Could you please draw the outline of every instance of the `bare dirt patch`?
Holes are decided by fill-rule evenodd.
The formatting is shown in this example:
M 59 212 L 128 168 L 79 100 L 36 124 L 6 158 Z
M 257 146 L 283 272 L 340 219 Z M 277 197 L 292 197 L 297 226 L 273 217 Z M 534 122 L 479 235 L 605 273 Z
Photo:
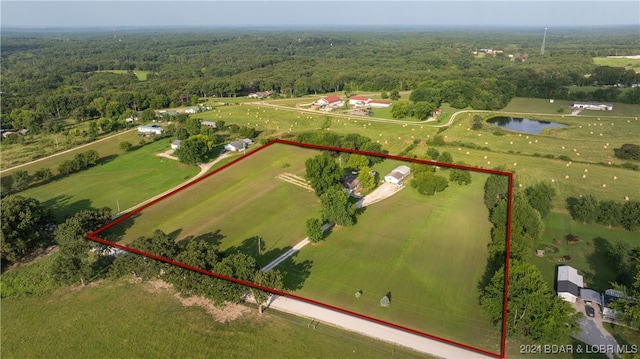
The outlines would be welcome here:
M 184 297 L 179 293 L 175 293 L 174 296 L 183 306 L 198 306 L 203 308 L 211 315 L 216 322 L 223 323 L 230 322 L 237 319 L 250 310 L 244 306 L 226 302 L 223 307 L 218 307 L 210 300 L 204 297 L 198 296 Z M 166 291 L 173 291 L 173 285 L 160 279 L 155 279 L 147 282 L 145 289 L 152 293 L 156 293 Z M 129 281 L 135 283 L 134 281 L 140 279 L 134 277 Z

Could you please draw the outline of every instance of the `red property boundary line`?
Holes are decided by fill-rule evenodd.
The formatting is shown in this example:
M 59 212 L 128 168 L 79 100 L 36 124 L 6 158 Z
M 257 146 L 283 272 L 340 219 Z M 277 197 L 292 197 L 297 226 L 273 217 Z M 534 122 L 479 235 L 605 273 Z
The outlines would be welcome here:
M 508 299 L 508 289 L 511 221 L 512 215 L 513 181 L 513 173 L 489 169 L 410 158 L 365 151 L 304 143 L 280 139 L 274 139 L 263 146 L 236 159 L 205 175 L 174 190 L 132 211 L 122 215 L 96 230 L 86 235 L 85 238 L 101 244 L 117 248 L 179 267 L 254 288 L 262 290 L 278 295 L 291 298 L 353 316 L 400 330 L 490 356 L 502 359 L 506 358 L 506 330 Z M 315 149 L 359 154 L 380 157 L 389 159 L 447 167 L 497 175 L 507 176 L 509 181 L 505 266 L 504 292 L 503 303 L 503 315 L 501 335 L 500 353 L 495 353 L 437 336 L 351 311 L 311 299 L 234 278 L 205 270 L 189 265 L 100 238 L 98 234 L 153 205 L 191 186 L 276 143 Z

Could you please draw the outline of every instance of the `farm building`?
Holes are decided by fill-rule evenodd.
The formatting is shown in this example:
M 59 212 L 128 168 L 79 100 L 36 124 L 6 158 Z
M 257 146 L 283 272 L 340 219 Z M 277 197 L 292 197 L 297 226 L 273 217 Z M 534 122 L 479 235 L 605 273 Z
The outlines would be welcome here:
M 163 129 L 158 125 L 153 124 L 155 125 L 143 125 L 138 127 L 138 132 L 141 134 L 159 135 L 162 134 Z
M 612 320 L 616 320 L 616 311 L 610 308 L 610 304 L 617 299 L 627 297 L 623 292 L 612 289 L 607 289 L 602 297 L 602 314 L 603 318 Z
M 263 91 L 265 92 L 260 92 L 250 93 L 248 96 L 248 98 L 255 98 L 260 99 L 268 97 L 272 95 L 273 93 L 273 91 Z
M 399 185 L 404 178 L 410 173 L 410 169 L 407 165 L 402 165 L 397 167 L 392 171 L 384 177 L 385 182 L 391 183 Z
M 174 150 L 176 150 L 180 148 L 180 146 L 181 140 L 176 140 L 171 143 L 171 148 Z
M 240 140 L 232 142 L 224 146 L 226 150 L 234 152 L 241 151 L 245 150 L 249 145 L 253 144 L 253 141 L 249 139 L 242 139 L 244 140 Z
M 184 113 L 193 114 L 194 114 L 201 111 L 201 108 L 197 106 L 193 106 L 195 107 L 189 107 L 184 110 Z
M 590 102 L 574 102 L 573 107 L 573 109 L 595 110 L 608 111 L 614 110 L 613 109 L 613 104 L 600 103 Z
M 383 108 L 390 107 L 392 103 L 387 101 L 373 100 L 366 96 L 351 96 L 348 103 L 357 107 L 362 107 Z
M 217 128 L 216 123 L 217 122 L 211 121 L 202 121 L 201 124 L 203 126 L 214 128 Z
M 557 295 L 566 301 L 573 303 L 580 297 L 580 290 L 584 285 L 582 276 L 578 274 L 575 268 L 568 266 L 559 266 L 557 269 Z
M 335 95 L 333 96 L 329 96 L 319 99 L 315 104 L 319 106 L 332 106 L 332 107 L 336 106 L 340 106 L 342 103 L 341 97 Z

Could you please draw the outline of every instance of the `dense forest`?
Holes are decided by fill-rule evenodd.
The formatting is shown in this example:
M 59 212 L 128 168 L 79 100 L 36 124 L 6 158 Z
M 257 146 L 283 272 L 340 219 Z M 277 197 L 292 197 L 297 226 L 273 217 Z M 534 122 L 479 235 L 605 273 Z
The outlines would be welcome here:
M 640 103 L 640 88 L 624 92 L 618 87 L 627 87 L 640 82 L 640 75 L 623 68 L 594 65 L 593 56 L 634 55 L 640 52 L 640 42 L 635 28 L 581 30 L 562 29 L 547 35 L 545 55 L 540 55 L 542 33 L 538 30 L 489 30 L 470 32 L 451 30 L 400 30 L 381 32 L 312 30 L 294 31 L 168 30 L 144 30 L 79 32 L 63 31 L 36 32 L 3 30 L 1 47 L 2 93 L 2 128 L 26 128 L 35 133 L 41 131 L 56 132 L 61 130 L 60 120 L 72 119 L 79 121 L 103 117 L 121 120 L 135 111 L 195 104 L 202 97 L 228 97 L 245 95 L 257 91 L 274 90 L 276 96 L 295 97 L 313 93 L 407 90 L 423 89 L 419 98 L 411 100 L 429 102 L 435 105 L 446 102 L 457 108 L 500 109 L 514 96 Z M 568 91 L 568 85 L 599 86 L 595 92 Z M 134 72 L 145 75 L 146 79 L 140 80 Z

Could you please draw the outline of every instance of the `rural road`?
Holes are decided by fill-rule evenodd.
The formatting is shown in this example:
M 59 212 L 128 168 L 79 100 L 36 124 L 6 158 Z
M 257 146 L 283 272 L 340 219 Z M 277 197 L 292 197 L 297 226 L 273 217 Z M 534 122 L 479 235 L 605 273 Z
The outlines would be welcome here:
M 325 323 L 368 336 L 383 341 L 392 343 L 421 352 L 443 358 L 466 359 L 481 358 L 485 359 L 493 357 L 464 349 L 460 347 L 397 329 L 319 306 L 291 298 L 273 295 L 268 308 L 320 321 L 320 326 Z

